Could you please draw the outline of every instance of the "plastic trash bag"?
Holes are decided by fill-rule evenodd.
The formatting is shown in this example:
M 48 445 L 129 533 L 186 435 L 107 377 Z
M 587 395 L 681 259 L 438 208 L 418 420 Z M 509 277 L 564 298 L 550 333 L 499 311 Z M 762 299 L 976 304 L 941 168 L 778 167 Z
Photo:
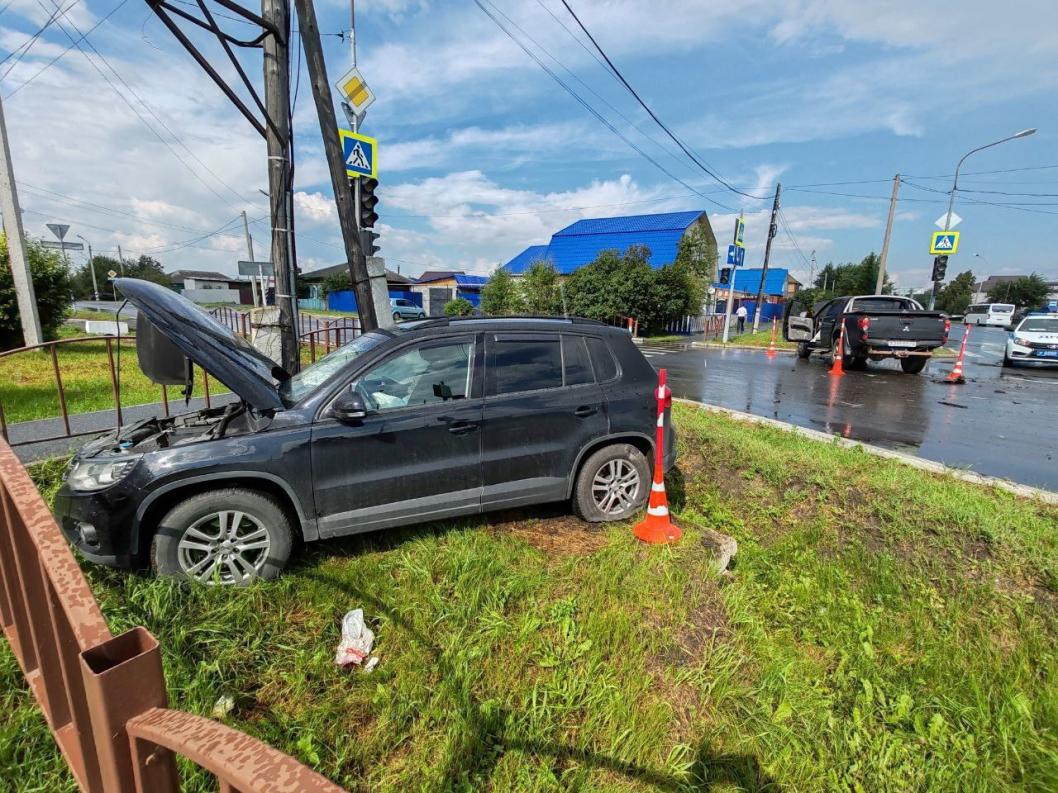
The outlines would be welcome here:
M 337 649 L 335 657 L 335 663 L 340 666 L 359 665 L 370 655 L 374 640 L 374 634 L 365 622 L 362 608 L 347 612 L 342 621 L 342 637 Z

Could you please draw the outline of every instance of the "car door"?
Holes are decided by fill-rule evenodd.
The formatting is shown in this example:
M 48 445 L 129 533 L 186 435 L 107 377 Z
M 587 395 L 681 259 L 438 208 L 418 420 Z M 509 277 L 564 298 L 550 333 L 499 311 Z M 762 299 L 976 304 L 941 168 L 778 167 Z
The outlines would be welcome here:
M 785 340 L 793 342 L 807 342 L 811 340 L 814 335 L 815 321 L 812 316 L 800 316 L 794 313 L 796 307 L 791 303 L 785 320 L 784 333 Z
M 568 482 L 579 451 L 587 443 L 608 433 L 609 422 L 603 393 L 594 376 L 583 337 L 576 334 L 519 332 L 486 334 L 486 395 L 484 408 L 482 445 L 483 509 L 565 499 L 568 494 Z
M 829 348 L 831 344 L 831 339 L 837 327 L 837 321 L 846 301 L 840 299 L 836 299 L 826 304 L 817 316 L 816 323 L 818 327 L 818 345 L 824 348 Z
M 315 501 L 321 536 L 332 536 L 474 512 L 480 510 L 482 390 L 483 354 L 480 340 L 469 334 L 415 342 L 398 349 L 343 387 L 357 391 L 367 407 L 367 416 L 343 424 L 323 410 L 314 426 L 311 443 Z

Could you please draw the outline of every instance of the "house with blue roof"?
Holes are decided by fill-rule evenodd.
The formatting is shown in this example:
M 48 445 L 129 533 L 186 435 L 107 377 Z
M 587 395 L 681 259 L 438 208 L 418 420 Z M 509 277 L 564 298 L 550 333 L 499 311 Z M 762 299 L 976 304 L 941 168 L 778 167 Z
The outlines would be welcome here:
M 700 230 L 712 245 L 716 244 L 715 236 L 705 212 L 701 210 L 580 220 L 553 234 L 548 245 L 531 245 L 502 266 L 515 275 L 522 275 L 534 261 L 542 259 L 550 261 L 561 275 L 567 275 L 596 259 L 605 250 L 616 250 L 623 255 L 632 245 L 645 245 L 650 251 L 649 262 L 655 269 L 671 263 L 675 260 L 680 241 L 692 230 Z

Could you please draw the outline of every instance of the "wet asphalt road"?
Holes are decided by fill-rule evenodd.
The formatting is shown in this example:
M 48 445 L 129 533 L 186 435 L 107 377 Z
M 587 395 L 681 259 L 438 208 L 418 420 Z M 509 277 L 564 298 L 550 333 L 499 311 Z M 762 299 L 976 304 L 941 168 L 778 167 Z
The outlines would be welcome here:
M 656 368 L 666 367 L 674 395 L 759 415 L 917 455 L 948 464 L 1058 492 L 1058 366 L 1001 368 L 1006 333 L 1000 328 L 973 328 L 967 345 L 966 385 L 942 384 L 955 359 L 933 359 L 921 375 L 904 375 L 894 362 L 870 363 L 866 371 L 849 371 L 842 377 L 828 376 L 829 359 L 814 357 L 805 362 L 783 352 L 770 359 L 763 352 L 695 348 L 688 344 L 644 344 L 641 349 Z M 950 345 L 957 348 L 962 336 L 961 326 L 953 329 Z

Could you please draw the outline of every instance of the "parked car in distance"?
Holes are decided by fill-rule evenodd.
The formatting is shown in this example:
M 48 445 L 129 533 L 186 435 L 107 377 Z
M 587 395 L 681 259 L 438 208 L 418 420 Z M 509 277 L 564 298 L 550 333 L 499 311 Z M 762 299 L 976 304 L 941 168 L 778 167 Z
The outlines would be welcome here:
M 390 305 L 394 321 L 399 322 L 410 319 L 424 319 L 426 315 L 422 307 L 407 298 L 390 298 Z
M 1015 320 L 1015 308 L 1014 304 L 986 303 L 984 304 L 974 304 L 967 307 L 964 317 L 964 322 L 969 325 L 1006 327 Z
M 1030 314 L 1019 322 L 1009 335 L 1005 348 L 1003 366 L 1009 367 L 1017 363 L 1040 365 L 1058 365 L 1058 314 Z
M 920 304 L 909 298 L 891 295 L 840 296 L 817 304 L 809 316 L 807 311 L 795 316 L 792 303 L 788 304 L 783 324 L 783 335 L 786 340 L 797 342 L 797 354 L 804 360 L 814 352 L 828 352 L 833 355 L 837 349 L 842 325 L 844 329 L 843 366 L 854 369 L 865 367 L 868 360 L 898 359 L 904 373 L 917 374 L 924 369 L 934 350 L 947 342 L 951 322 L 944 313 L 924 310 Z
M 295 537 L 308 541 L 542 502 L 571 501 L 576 514 L 589 521 L 621 520 L 634 514 L 649 497 L 656 419 L 656 374 L 626 332 L 590 320 L 547 318 L 439 318 L 367 332 L 291 377 L 232 331 L 177 294 L 161 286 L 134 279 L 117 279 L 114 284 L 138 310 L 137 353 L 143 370 L 154 378 L 190 376 L 189 358 L 231 388 L 239 401 L 181 416 L 145 420 L 92 440 L 74 457 L 56 499 L 56 513 L 65 535 L 90 561 L 124 568 L 149 564 L 159 573 L 227 584 L 275 577 L 287 562 Z M 674 433 L 667 421 L 666 468 L 675 461 Z

